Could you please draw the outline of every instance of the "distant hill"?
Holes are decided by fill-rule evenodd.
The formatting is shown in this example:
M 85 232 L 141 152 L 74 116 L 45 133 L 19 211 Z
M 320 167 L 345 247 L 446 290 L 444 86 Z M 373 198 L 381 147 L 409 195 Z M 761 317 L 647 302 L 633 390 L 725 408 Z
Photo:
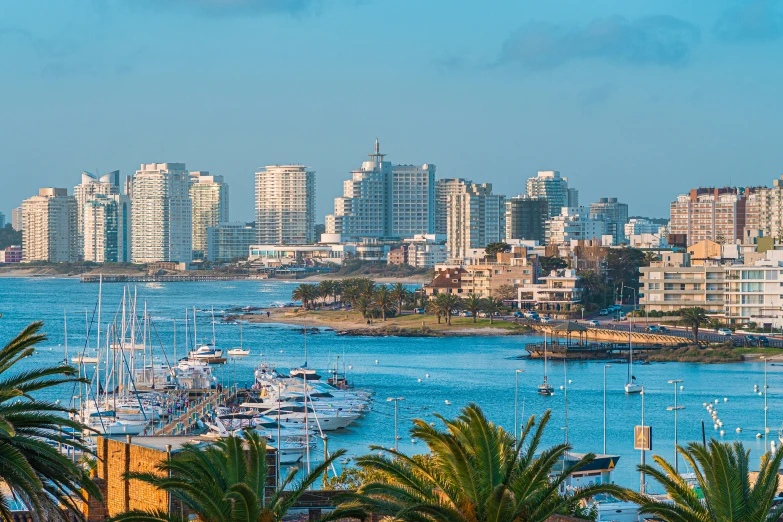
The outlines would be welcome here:
M 22 246 L 22 232 L 14 230 L 10 224 L 6 224 L 5 228 L 0 228 L 0 249 L 4 249 L 9 246 L 14 245 Z

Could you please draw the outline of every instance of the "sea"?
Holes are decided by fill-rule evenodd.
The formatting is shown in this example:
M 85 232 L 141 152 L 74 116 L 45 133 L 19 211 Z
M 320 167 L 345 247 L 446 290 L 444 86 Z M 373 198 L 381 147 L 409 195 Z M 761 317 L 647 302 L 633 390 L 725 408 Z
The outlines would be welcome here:
M 535 335 L 422 338 L 396 337 L 348 337 L 323 329 L 307 336 L 308 366 L 325 376 L 337 363 L 355 386 L 375 393 L 372 411 L 347 429 L 327 433 L 329 449 L 345 448 L 351 458 L 368 453 L 371 446 L 394 447 L 395 438 L 394 398 L 404 398 L 398 404 L 399 449 L 408 454 L 427 452 L 424 445 L 411 439 L 409 432 L 416 418 L 442 427 L 438 415 L 453 419 L 467 404 L 479 404 L 489 419 L 513 433 L 516 414 L 519 424 L 534 414 L 538 419 L 548 410 L 552 411 L 541 448 L 568 440 L 574 453 L 604 453 L 604 410 L 606 414 L 606 453 L 618 456 L 613 481 L 632 488 L 640 485 L 637 467 L 643 452 L 634 449 L 634 426 L 644 423 L 652 428 L 652 450 L 645 453 L 648 464 L 656 454 L 670 461 L 674 455 L 675 424 L 673 411 L 675 386 L 677 392 L 679 444 L 715 438 L 725 441 L 741 441 L 750 451 L 753 466 L 765 449 L 763 381 L 767 380 L 767 448 L 777 444 L 783 415 L 783 365 L 759 361 L 729 364 L 664 363 L 634 364 L 631 372 L 645 386 L 644 405 L 640 395 L 626 395 L 623 389 L 629 370 L 626 362 L 570 361 L 549 362 L 549 379 L 556 391 L 550 398 L 535 393 L 544 373 L 544 361 L 523 359 L 526 344 L 542 340 Z M 274 307 L 289 303 L 297 282 L 259 281 L 149 283 L 128 286 L 118 283 L 103 284 L 102 323 L 110 322 L 118 311 L 124 290 L 136 293 L 140 309 L 144 303 L 153 322 L 154 353 L 171 361 L 185 355 L 185 315 L 195 309 L 220 311 L 235 307 Z M 99 285 L 68 278 L 0 278 L 0 344 L 4 345 L 31 322 L 42 320 L 47 337 L 34 356 L 17 365 L 15 371 L 61 362 L 65 350 L 64 321 L 67 314 L 69 353 L 73 355 L 85 346 L 87 324 L 95 311 Z M 282 370 L 304 364 L 304 337 L 301 326 L 268 323 L 243 325 L 243 344 L 252 354 L 215 370 L 216 377 L 224 384 L 252 382 L 254 369 L 263 361 Z M 217 345 L 225 349 L 240 345 L 240 326 L 216 322 L 215 331 Z M 212 335 L 211 312 L 197 311 L 197 336 L 208 341 Z M 712 403 L 725 427 L 723 436 L 716 430 L 704 403 Z M 73 393 L 69 387 L 48 398 L 67 402 Z M 173 341 L 175 321 L 177 326 L 176 355 Z M 680 471 L 687 471 L 684 462 L 680 460 Z M 312 455 L 323 455 L 320 447 Z

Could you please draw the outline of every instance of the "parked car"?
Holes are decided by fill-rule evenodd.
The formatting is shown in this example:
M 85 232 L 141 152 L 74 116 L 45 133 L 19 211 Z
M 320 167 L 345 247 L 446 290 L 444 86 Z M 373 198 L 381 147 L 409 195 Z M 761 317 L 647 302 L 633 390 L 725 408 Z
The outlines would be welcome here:
M 655 325 L 651 325 L 647 327 L 647 331 L 650 332 L 659 332 L 660 330 L 661 329 L 657 326 Z
M 668 332 L 669 330 L 666 326 L 660 325 L 658 328 L 659 332 Z
M 472 313 L 469 311 L 463 311 L 460 315 L 463 317 L 472 317 Z
M 600 326 L 600 322 L 596 320 L 590 320 L 586 321 L 586 323 L 592 326 L 596 327 Z
M 721 328 L 717 330 L 717 333 L 718 335 L 729 336 L 733 335 L 732 331 L 729 329 L 725 328 Z
M 552 321 L 550 318 L 546 317 L 541 317 L 539 320 L 540 323 L 545 324 L 551 323 Z
M 414 308 L 413 313 L 416 314 L 424 314 L 425 312 L 426 311 L 422 308 Z
M 524 312 L 524 317 L 532 319 L 536 319 L 539 317 L 538 316 L 537 312 L 533 311 L 527 311 L 529 312 Z
M 514 317 L 517 318 L 521 318 L 525 317 L 525 314 L 523 312 L 519 311 L 515 311 L 513 314 Z
M 757 341 L 759 346 L 769 346 L 769 339 L 765 336 L 761 335 L 763 336 L 758 336 Z
M 482 318 L 489 318 L 489 314 L 486 312 L 479 312 L 477 315 L 477 317 Z
M 609 310 L 607 309 L 602 309 L 599 311 L 599 315 L 601 316 L 605 316 L 609 315 Z

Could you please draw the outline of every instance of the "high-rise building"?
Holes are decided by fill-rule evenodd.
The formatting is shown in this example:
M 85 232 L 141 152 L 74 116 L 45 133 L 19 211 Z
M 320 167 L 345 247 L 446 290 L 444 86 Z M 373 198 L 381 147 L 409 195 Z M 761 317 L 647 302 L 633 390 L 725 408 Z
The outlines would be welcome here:
M 99 263 L 110 262 L 130 262 L 132 258 L 131 253 L 132 242 L 131 235 L 131 205 L 130 200 L 127 196 L 118 194 L 110 195 L 96 194 L 85 202 L 82 208 L 83 260 Z
M 73 194 L 77 201 L 78 207 L 77 213 L 78 227 L 78 243 L 80 251 L 80 256 L 83 256 L 84 248 L 84 226 L 83 215 L 86 202 L 91 199 L 96 195 L 114 195 L 119 194 L 120 175 L 119 171 L 113 171 L 104 175 L 99 177 L 95 174 L 83 171 L 81 175 L 81 183 L 75 186 Z
M 256 229 L 253 223 L 235 222 L 229 223 L 220 223 L 218 226 L 209 228 L 207 233 L 208 241 L 207 253 L 206 257 L 209 261 L 216 262 L 227 262 L 238 259 L 246 259 L 249 254 L 249 249 L 251 245 L 255 244 L 256 236 Z
M 315 231 L 315 172 L 302 165 L 270 165 L 256 173 L 255 192 L 256 228 L 257 244 L 310 244 L 316 242 Z
M 527 179 L 527 195 L 531 197 L 542 198 L 548 200 L 549 212 L 549 216 L 552 217 L 559 215 L 562 207 L 578 207 L 578 190 L 568 187 L 568 178 L 561 176 L 559 171 L 539 171 L 536 177 Z
M 505 235 L 506 241 L 513 239 L 530 240 L 538 241 L 540 245 L 545 243 L 546 237 L 546 222 L 548 218 L 548 203 L 546 199 L 540 198 L 532 198 L 526 195 L 520 195 L 506 201 L 505 220 Z
M 2 212 L 0 212 L 0 228 L 4 228 L 6 224 L 6 218 L 4 213 Z
M 435 181 L 435 216 L 434 233 L 446 235 L 448 228 L 447 220 L 448 210 L 448 197 L 456 194 L 463 193 L 468 186 L 472 185 L 472 181 L 461 178 L 442 178 Z
M 57 262 L 70 262 L 77 261 L 79 256 L 78 239 L 78 222 L 77 217 L 78 205 L 75 197 L 67 195 L 67 188 L 41 188 L 38 194 L 24 201 L 22 205 L 23 237 L 22 246 L 24 262 L 42 261 Z
M 206 254 L 207 246 L 207 228 L 216 226 L 220 223 L 227 222 L 229 218 L 229 187 L 224 181 L 223 176 L 211 175 L 206 171 L 192 171 L 189 176 L 190 186 L 189 191 L 192 202 L 192 246 L 194 259 L 203 259 Z
M 22 206 L 13 209 L 11 214 L 12 218 L 12 228 L 17 231 L 22 231 L 23 227 L 23 219 Z
M 689 246 L 704 240 L 714 241 L 720 243 L 730 243 L 737 239 L 742 239 L 745 226 L 745 207 L 746 199 L 743 191 L 734 187 L 706 188 L 692 189 L 689 194 L 681 195 L 670 204 L 670 234 L 675 235 L 683 235 L 686 239 L 686 244 Z
M 401 238 L 415 235 L 432 233 L 435 226 L 435 165 L 425 163 L 422 167 L 407 165 L 392 165 L 380 151 L 379 143 L 376 138 L 374 152 L 369 154 L 370 160 L 363 162 L 361 168 L 352 172 L 352 179 L 344 181 L 342 197 L 335 198 L 334 213 L 326 216 L 326 234 L 338 234 L 349 239 L 374 238 Z
M 590 204 L 590 217 L 593 219 L 604 220 L 606 228 L 606 234 L 613 235 L 613 243 L 616 245 L 623 243 L 626 239 L 624 226 L 628 223 L 628 204 L 618 202 L 617 198 L 600 198 L 598 202 Z
M 549 219 L 547 223 L 547 245 L 553 245 L 568 244 L 573 240 L 596 240 L 600 241 L 606 233 L 606 227 L 605 222 L 601 219 L 592 218 L 589 211 L 584 207 L 563 207 L 560 214 Z
M 132 186 L 132 262 L 141 263 L 161 261 L 183 262 L 188 263 L 192 260 L 192 204 L 189 194 L 189 174 L 184 163 L 154 163 L 141 165 L 140 170 L 136 171 Z
M 465 259 L 471 249 L 483 248 L 490 243 L 503 241 L 505 232 L 505 196 L 492 194 L 492 185 L 488 183 L 467 185 L 462 192 L 448 196 L 447 203 L 448 207 L 447 220 L 447 250 L 451 259 Z

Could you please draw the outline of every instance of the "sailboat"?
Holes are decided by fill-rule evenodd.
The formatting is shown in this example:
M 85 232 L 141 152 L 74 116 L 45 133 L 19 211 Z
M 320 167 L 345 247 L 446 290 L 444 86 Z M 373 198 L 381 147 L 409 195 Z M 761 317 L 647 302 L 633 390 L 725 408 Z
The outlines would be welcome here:
M 545 396 L 551 396 L 554 394 L 554 390 L 551 384 L 548 383 L 547 372 L 547 333 L 545 329 L 544 334 L 544 378 L 543 382 L 538 387 L 538 394 Z
M 629 352 L 628 373 L 627 382 L 624 387 L 626 394 L 632 394 L 641 393 L 643 390 L 643 385 L 637 383 L 632 370 L 633 357 L 632 336 L 632 315 L 629 313 Z
M 305 325 L 304 330 L 304 347 L 305 363 L 299 368 L 290 369 L 289 376 L 293 378 L 299 378 L 310 381 L 316 381 L 321 379 L 321 376 L 317 374 L 315 370 L 308 368 L 307 334 L 307 329 Z
M 240 347 L 236 348 L 229 349 L 227 352 L 229 356 L 233 356 L 240 357 L 246 356 L 250 354 L 250 350 L 243 349 L 242 327 L 242 323 L 240 321 Z

